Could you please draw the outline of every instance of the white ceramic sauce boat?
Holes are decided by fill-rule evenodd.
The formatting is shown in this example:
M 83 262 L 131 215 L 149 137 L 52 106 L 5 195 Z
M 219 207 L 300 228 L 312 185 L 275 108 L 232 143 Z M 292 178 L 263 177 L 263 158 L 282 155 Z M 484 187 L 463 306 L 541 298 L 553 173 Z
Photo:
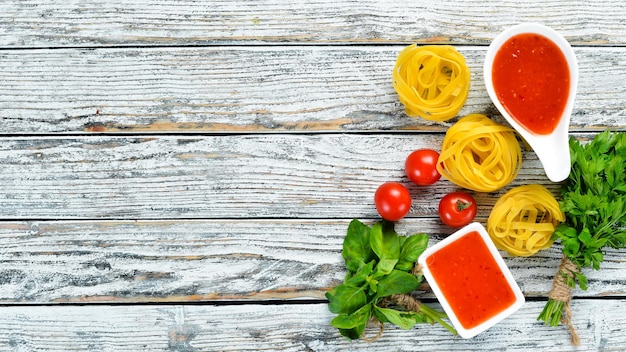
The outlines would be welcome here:
M 564 37 L 552 29 L 543 25 L 534 23 L 524 23 L 509 28 L 498 35 L 492 42 L 488 49 L 485 59 L 483 71 L 486 88 L 493 103 L 508 122 L 527 142 L 532 148 L 541 162 L 547 176 L 552 182 L 560 182 L 568 177 L 571 167 L 571 160 L 568 139 L 569 125 L 578 82 L 578 67 L 577 60 L 570 45 Z M 537 33 L 547 38 L 557 45 L 564 55 L 569 68 L 570 78 L 569 96 L 558 125 L 552 133 L 545 135 L 534 134 L 523 127 L 510 115 L 500 102 L 495 92 L 492 77 L 492 68 L 495 56 L 499 49 L 512 37 L 524 33 Z

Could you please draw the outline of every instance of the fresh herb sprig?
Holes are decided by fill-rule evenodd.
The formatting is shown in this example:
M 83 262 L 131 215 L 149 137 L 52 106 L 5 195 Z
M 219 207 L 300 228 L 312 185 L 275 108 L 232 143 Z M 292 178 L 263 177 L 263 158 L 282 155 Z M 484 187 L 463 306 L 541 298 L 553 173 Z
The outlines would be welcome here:
M 456 330 L 442 319 L 447 318 L 446 314 L 435 310 L 415 300 L 408 294 L 418 288 L 423 279 L 422 275 L 414 270 L 416 261 L 428 245 L 428 235 L 418 234 L 407 237 L 398 235 L 393 228 L 393 223 L 384 221 L 377 223 L 370 227 L 355 219 L 350 223 L 343 244 L 342 256 L 345 262 L 347 272 L 344 282 L 326 293 L 329 303 L 329 310 L 338 315 L 331 321 L 331 325 L 339 329 L 340 333 L 350 339 L 362 338 L 368 322 L 375 319 L 380 325 L 382 330 L 383 323 L 390 323 L 407 330 L 419 323 L 438 323 L 456 335 Z
M 572 161 L 571 173 L 562 188 L 562 198 L 560 206 L 567 220 L 556 227 L 555 236 L 561 240 L 563 255 L 563 260 L 558 272 L 548 301 L 538 319 L 544 321 L 547 325 L 556 326 L 561 320 L 564 310 L 569 310 L 571 290 L 578 285 L 582 290 L 587 290 L 587 278 L 581 269 L 587 268 L 600 269 L 600 265 L 604 258 L 604 252 L 607 247 L 618 249 L 626 247 L 626 133 L 606 131 L 595 136 L 591 142 L 583 144 L 570 137 L 570 149 Z M 565 318 L 572 332 L 572 339 L 575 345 L 577 338 L 571 322 L 571 318 L 566 314 Z

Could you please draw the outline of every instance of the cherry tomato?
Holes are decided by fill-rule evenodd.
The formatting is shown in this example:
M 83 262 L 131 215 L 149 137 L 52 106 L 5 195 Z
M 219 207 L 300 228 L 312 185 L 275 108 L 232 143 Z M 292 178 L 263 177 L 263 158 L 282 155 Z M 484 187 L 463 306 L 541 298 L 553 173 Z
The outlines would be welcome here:
M 463 192 L 451 192 L 443 197 L 440 201 L 438 209 L 439 215 L 443 223 L 451 227 L 461 227 L 466 225 L 473 221 L 477 212 L 477 206 L 475 200 L 470 194 Z
M 374 198 L 375 205 L 378 212 L 383 219 L 390 221 L 398 221 L 408 214 L 412 202 L 410 193 L 404 185 L 396 182 L 387 182 L 379 186 L 379 187 L 375 193 Z
M 407 158 L 405 162 L 405 172 L 409 179 L 417 185 L 424 186 L 433 184 L 440 179 L 441 176 L 436 167 L 438 161 L 439 155 L 437 151 L 429 149 L 419 149 L 412 152 Z

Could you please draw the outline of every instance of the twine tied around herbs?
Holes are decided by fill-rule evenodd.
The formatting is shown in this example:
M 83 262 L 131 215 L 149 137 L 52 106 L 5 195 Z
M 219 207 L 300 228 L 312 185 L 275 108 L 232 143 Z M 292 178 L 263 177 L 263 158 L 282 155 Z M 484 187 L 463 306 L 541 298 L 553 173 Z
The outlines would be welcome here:
M 415 312 L 419 312 L 421 304 L 421 302 L 411 296 L 412 295 L 406 294 L 396 294 L 391 296 L 391 300 L 400 306 L 401 306 L 405 308 L 409 311 Z
M 374 337 L 370 338 L 369 338 L 365 336 L 365 332 L 364 331 L 362 336 L 361 336 L 363 340 L 369 343 L 372 343 L 379 339 L 382 335 L 384 330 L 384 324 L 380 321 L 377 319 L 373 318 L 369 321 L 371 321 L 378 325 L 379 329 L 377 333 Z
M 418 264 L 414 266 L 411 271 L 411 274 L 415 276 L 419 276 L 423 275 L 422 270 L 422 265 L 420 264 Z
M 557 274 L 554 279 L 552 287 L 548 297 L 553 300 L 565 303 L 564 304 L 564 314 L 561 319 L 561 322 L 567 325 L 571 335 L 571 341 L 573 345 L 578 346 L 580 345 L 580 339 L 572 323 L 572 315 L 570 307 L 572 292 L 572 287 L 568 285 L 568 281 L 574 278 L 575 274 L 579 272 L 577 265 L 570 260 L 567 256 L 563 255 Z
M 394 294 L 384 299 L 381 303 L 381 307 L 386 307 L 391 304 L 396 304 L 405 308 L 410 311 L 419 312 L 421 304 L 421 302 L 413 297 L 409 294 Z M 384 329 L 384 324 L 376 318 L 372 318 L 371 321 L 377 325 L 379 329 L 376 335 L 370 338 L 366 337 L 364 331 L 362 336 L 361 336 L 363 340 L 369 343 L 375 342 L 377 340 L 382 336 Z M 418 264 L 413 267 L 410 273 L 415 276 L 422 275 L 422 266 Z

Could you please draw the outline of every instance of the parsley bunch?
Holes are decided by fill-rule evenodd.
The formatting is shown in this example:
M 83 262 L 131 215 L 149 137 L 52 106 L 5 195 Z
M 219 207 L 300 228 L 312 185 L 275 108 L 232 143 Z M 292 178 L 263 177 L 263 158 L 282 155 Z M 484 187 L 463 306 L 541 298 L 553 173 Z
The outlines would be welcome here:
M 591 142 L 584 145 L 570 137 L 570 149 L 572 161 L 571 173 L 562 187 L 562 199 L 559 203 L 566 218 L 565 222 L 557 226 L 555 234 L 561 241 L 564 258 L 560 269 L 555 278 L 555 287 L 561 283 L 572 290 L 577 285 L 583 290 L 587 289 L 587 278 L 580 270 L 584 268 L 600 269 L 600 265 L 604 258 L 604 251 L 607 247 L 618 249 L 626 247 L 626 133 L 606 131 L 595 136 Z M 556 326 L 561 321 L 563 310 L 569 303 L 569 298 L 563 299 L 555 298 L 551 292 L 550 298 L 538 319 L 544 320 L 546 324 Z
M 435 310 L 415 300 L 408 294 L 418 288 L 423 279 L 422 275 L 415 272 L 415 264 L 418 258 L 427 247 L 429 237 L 425 234 L 418 234 L 408 237 L 399 235 L 394 231 L 393 224 L 385 221 L 377 223 L 370 227 L 355 219 L 349 225 L 343 244 L 342 254 L 347 270 L 344 282 L 326 293 L 329 303 L 329 310 L 338 315 L 331 321 L 331 325 L 339 329 L 340 333 L 350 339 L 358 339 L 362 337 L 367 323 L 371 320 L 377 321 L 382 329 L 383 323 L 390 323 L 405 329 L 409 329 L 418 323 L 432 323 L 437 322 L 456 335 L 456 330 L 441 319 L 448 317 L 443 313 Z

